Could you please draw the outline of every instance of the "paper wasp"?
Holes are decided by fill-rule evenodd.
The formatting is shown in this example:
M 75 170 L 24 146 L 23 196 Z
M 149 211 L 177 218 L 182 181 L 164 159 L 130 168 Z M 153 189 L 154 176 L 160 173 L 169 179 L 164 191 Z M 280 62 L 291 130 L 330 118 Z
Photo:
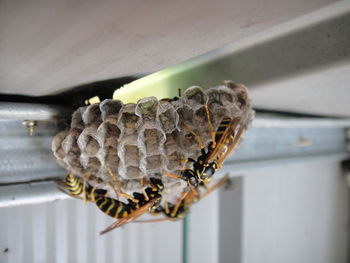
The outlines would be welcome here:
M 217 169 L 221 168 L 223 162 L 231 152 L 237 145 L 244 129 L 240 124 L 240 117 L 233 118 L 225 117 L 222 120 L 216 131 L 214 133 L 210 119 L 209 111 L 206 105 L 205 106 L 209 126 L 211 127 L 212 133 L 211 131 L 212 140 L 206 148 L 205 148 L 199 135 L 194 132 L 194 131 L 184 124 L 185 129 L 189 130 L 195 137 L 201 147 L 201 155 L 195 160 L 189 157 L 188 161 L 193 163 L 193 169 L 185 169 L 181 172 L 180 176 L 171 174 L 167 172 L 163 172 L 168 176 L 183 179 L 190 185 L 193 187 L 197 187 L 201 183 L 207 184 Z
M 215 190 L 223 186 L 229 182 L 229 178 L 230 177 L 226 176 L 220 180 L 212 186 L 208 188 L 203 184 L 195 188 L 193 187 L 190 188 L 189 191 L 184 192 L 178 200 L 176 204 L 174 204 L 169 202 L 165 202 L 164 206 L 159 206 L 150 213 L 153 215 L 157 215 L 162 214 L 166 217 L 162 218 L 138 221 L 136 222 L 152 222 L 173 221 L 180 220 L 184 218 L 190 211 L 190 207 L 195 203 L 203 199 L 209 194 Z M 200 191 L 200 187 L 206 189 L 202 195 Z
M 183 121 L 180 121 L 184 129 L 194 136 L 198 143 L 201 149 L 201 153 L 196 160 L 189 158 L 185 161 L 193 163 L 192 169 L 184 169 L 178 176 L 165 171 L 164 174 L 168 176 L 185 180 L 190 186 L 195 187 L 202 183 L 207 184 L 217 169 L 221 168 L 223 162 L 231 152 L 237 145 L 244 130 L 243 126 L 241 124 L 241 117 L 232 117 L 224 116 L 215 132 L 211 119 L 210 112 L 206 101 L 203 106 L 207 121 L 210 131 L 211 141 L 206 148 L 201 137 Z M 162 99 L 165 101 L 170 101 L 177 100 L 180 98 L 176 97 L 172 99 Z M 181 97 L 181 90 L 179 90 L 179 97 Z
M 136 219 L 146 213 L 155 210 L 160 203 L 164 187 L 162 181 L 156 178 L 150 178 L 150 185 L 144 189 L 142 193 L 134 192 L 132 197 L 127 198 L 128 203 L 108 197 L 107 189 L 96 189 L 87 183 L 82 183 L 78 177 L 72 174 L 68 174 L 65 182 L 59 182 L 58 184 L 68 190 L 70 192 L 63 191 L 73 197 L 84 199 L 95 203 L 100 210 L 106 214 L 118 220 L 104 230 L 99 233 L 104 234 L 112 230 Z M 83 193 L 83 197 L 79 196 Z
M 158 206 L 160 202 L 162 197 L 162 193 L 164 186 L 161 180 L 154 178 L 150 178 L 150 187 L 145 188 L 145 192 L 148 197 L 143 194 L 136 192 L 133 193 L 133 197 L 138 201 L 137 203 L 131 200 L 128 200 L 129 203 L 126 204 L 118 200 L 104 198 L 101 200 L 97 200 L 96 203 L 100 209 L 109 215 L 115 218 L 119 219 L 114 223 L 101 232 L 99 234 L 104 234 L 110 231 L 134 220 L 146 213 L 153 210 Z M 116 216 L 109 214 L 114 211 L 118 212 L 119 209 L 124 209 L 124 212 L 121 214 L 115 213 Z M 121 208 L 118 208 L 118 204 Z

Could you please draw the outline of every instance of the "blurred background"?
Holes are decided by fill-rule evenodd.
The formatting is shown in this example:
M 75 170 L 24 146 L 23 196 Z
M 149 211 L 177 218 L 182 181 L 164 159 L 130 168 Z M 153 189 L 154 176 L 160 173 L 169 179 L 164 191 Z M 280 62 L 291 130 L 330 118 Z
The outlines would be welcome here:
M 350 2 L 329 0 L 291 1 L 285 0 L 181 1 L 46 1 L 42 0 L 14 1 L 0 0 L 0 262 L 219 262 L 266 263 L 303 262 L 307 263 L 350 262 L 349 201 L 350 169 L 349 159 L 350 136 Z M 162 88 L 172 89 L 194 85 L 209 87 L 228 79 L 248 85 L 257 115 L 240 149 L 229 158 L 217 174 L 218 178 L 227 174 L 233 179 L 230 186 L 215 192 L 194 206 L 191 214 L 184 221 L 156 223 L 132 223 L 101 237 L 97 233 L 113 221 L 96 209 L 92 203 L 84 205 L 79 201 L 70 199 L 57 190 L 53 179 L 64 176 L 66 172 L 57 165 L 51 152 L 51 139 L 58 131 L 66 127 L 66 121 L 74 109 L 96 94 L 102 99 L 111 97 L 115 89 L 134 80 L 166 68 L 166 73 L 151 82 L 155 87 L 153 93 Z

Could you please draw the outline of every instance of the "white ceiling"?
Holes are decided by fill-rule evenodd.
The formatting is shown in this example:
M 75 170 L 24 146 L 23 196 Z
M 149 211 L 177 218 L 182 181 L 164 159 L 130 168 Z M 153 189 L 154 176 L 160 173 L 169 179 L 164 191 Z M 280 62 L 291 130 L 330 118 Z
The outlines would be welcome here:
M 166 1 L 162 0 L 144 1 L 89 1 L 22 0 L 12 1 L 0 0 L 0 93 L 11 93 L 41 95 L 56 93 L 74 86 L 95 81 L 157 71 L 161 69 L 180 62 L 251 34 L 276 25 L 334 2 L 333 0 L 313 0 L 309 1 L 299 0 L 251 0 L 229 0 L 213 1 L 189 0 Z

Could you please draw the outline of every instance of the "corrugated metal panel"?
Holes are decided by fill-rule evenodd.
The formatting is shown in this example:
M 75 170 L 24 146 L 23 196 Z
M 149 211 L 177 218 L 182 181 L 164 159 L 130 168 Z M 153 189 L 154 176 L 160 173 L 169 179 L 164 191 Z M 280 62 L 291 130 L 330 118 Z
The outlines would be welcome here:
M 2 158 L 0 160 L 0 184 L 24 182 L 53 178 L 56 178 L 66 172 L 57 163 L 52 154 L 51 148 L 51 144 L 53 136 L 63 129 L 63 125 L 55 119 L 48 121 L 39 121 L 35 128 L 34 135 L 30 137 L 27 129 L 17 117 L 22 117 L 22 111 L 15 112 L 17 106 L 20 110 L 22 103 L 11 103 L 12 106 L 7 110 L 4 110 L 9 103 L 0 102 L 0 117 L 8 115 L 7 111 L 13 114 L 12 119 L 0 119 L 0 154 Z M 39 104 L 35 104 L 31 107 L 36 114 L 35 107 L 45 116 L 50 114 L 50 110 L 44 111 L 46 105 Z M 32 115 L 29 110 L 28 118 Z M 40 107 L 44 107 L 43 111 Z
M 345 178 L 341 173 L 339 161 L 319 159 L 318 161 L 307 163 L 284 162 L 276 166 L 266 166 L 246 168 L 238 174 L 228 166 L 217 175 L 227 172 L 237 175 L 233 180 L 233 186 L 226 191 L 214 192 L 195 206 L 189 218 L 188 239 L 188 262 L 241 262 L 245 263 L 256 262 L 346 262 L 349 212 L 348 191 Z M 182 222 L 150 223 L 134 223 L 101 237 L 97 233 L 113 221 L 102 213 L 92 204 L 83 205 L 80 200 L 67 200 L 59 202 L 2 208 L 0 212 L 0 262 L 159 262 L 182 262 Z
M 139 223 L 129 224 L 122 228 L 100 237 L 98 232 L 114 221 L 101 212 L 92 204 L 83 205 L 80 200 L 65 200 L 58 202 L 7 208 L 0 209 L 0 262 L 77 262 L 147 262 L 171 262 L 176 263 L 181 262 L 182 254 L 182 222 L 146 223 Z
M 308 263 L 312 262 L 323 263 L 335 262 L 340 263 L 348 262 L 349 210 L 349 190 L 346 183 L 346 179 L 340 168 L 340 162 L 330 160 L 306 164 L 286 162 L 275 167 L 254 167 L 242 173 L 241 182 L 236 184 L 231 191 L 224 191 L 220 193 L 219 226 L 220 258 L 217 262 L 236 262 L 249 263 L 253 262 L 268 263 L 280 262 L 287 263 Z
M 235 176 L 231 187 L 213 193 L 194 207 L 189 217 L 188 263 L 202 262 L 267 263 L 308 263 L 312 262 L 323 263 L 335 262 L 340 263 L 348 262 L 348 255 L 349 213 L 349 194 L 345 178 L 340 168 L 340 162 L 319 160 L 313 163 L 297 163 L 289 162 L 273 167 L 252 167 Z
M 219 192 L 217 191 L 210 194 L 207 198 L 202 200 L 192 208 L 192 212 L 189 216 L 189 232 L 188 249 L 189 253 L 188 258 L 189 258 L 189 262 L 194 263 L 198 262 L 205 263 L 214 263 L 219 262 L 219 215 Z

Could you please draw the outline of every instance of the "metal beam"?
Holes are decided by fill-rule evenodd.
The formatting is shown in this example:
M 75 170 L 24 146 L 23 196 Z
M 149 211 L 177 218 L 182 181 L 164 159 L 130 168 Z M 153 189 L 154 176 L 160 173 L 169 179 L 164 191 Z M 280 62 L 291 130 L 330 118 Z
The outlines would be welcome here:
M 70 110 L 65 108 L 61 106 L 30 103 L 1 102 L 0 103 L 0 119 L 23 120 L 35 120 L 40 121 L 38 120 L 44 121 L 60 119 L 69 116 Z
M 18 206 L 32 204 L 54 201 L 59 200 L 68 199 L 69 196 L 58 190 L 56 184 L 52 181 L 45 182 L 39 182 L 22 184 L 6 185 L 0 186 L 0 208 L 14 206 Z
M 223 168 L 219 171 L 218 175 L 225 173 L 236 173 L 260 165 L 274 165 L 288 161 L 301 162 L 319 161 L 332 158 L 338 160 L 343 160 L 349 157 L 346 141 L 348 140 L 346 130 L 350 125 L 350 121 L 346 119 L 310 118 L 304 117 L 300 118 L 269 114 L 262 114 L 258 113 L 251 129 L 249 129 L 243 142 L 237 153 L 233 153 L 226 161 Z M 33 136 L 29 136 L 25 127 L 17 120 L 1 120 L 0 131 L 1 158 L 0 163 L 0 202 L 0 206 L 6 206 L 51 201 L 62 197 L 62 193 L 58 192 L 56 188 L 52 186 L 51 180 L 65 176 L 66 171 L 57 164 L 50 150 L 52 137 L 60 130 L 53 122 L 39 122 L 36 130 Z M 42 180 L 48 181 L 44 187 Z M 25 196 L 30 196 L 27 200 Z

